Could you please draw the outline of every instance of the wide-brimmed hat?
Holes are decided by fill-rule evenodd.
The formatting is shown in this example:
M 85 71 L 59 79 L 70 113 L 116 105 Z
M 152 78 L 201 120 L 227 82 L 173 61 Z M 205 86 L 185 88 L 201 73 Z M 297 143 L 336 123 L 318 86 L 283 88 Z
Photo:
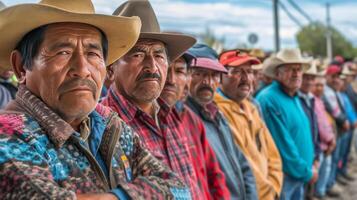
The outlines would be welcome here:
M 108 40 L 108 53 L 107 64 L 111 64 L 131 49 L 136 42 L 139 36 L 141 24 L 139 17 L 122 17 L 100 14 L 96 14 L 91 0 L 43 0 L 36 4 L 20 4 L 6 8 L 0 11 L 0 31 L 1 35 L 0 40 L 0 65 L 3 70 L 10 68 L 10 62 L 9 60 L 11 52 L 15 49 L 19 41 L 29 32 L 36 28 L 53 23 L 68 22 L 82 23 L 94 26 L 102 31 L 106 36 Z
M 218 55 L 216 51 L 212 48 L 205 44 L 201 43 L 198 43 L 196 44 L 188 50 L 190 54 L 191 54 L 196 57 L 199 57 L 210 58 L 214 60 L 216 60 L 218 59 Z
M 270 77 L 275 78 L 275 71 L 277 67 L 286 64 L 302 64 L 303 68 L 304 71 L 308 70 L 310 66 L 311 58 L 303 58 L 301 54 L 300 49 L 283 49 L 280 51 L 275 55 L 273 55 L 267 59 L 263 62 L 263 70 L 266 75 Z
M 249 53 L 249 55 L 255 57 L 259 59 L 264 59 L 266 56 L 265 52 L 261 49 L 255 48 L 253 48 Z
M 165 33 L 161 32 L 159 24 L 157 18 L 153 9 L 149 1 L 145 0 L 130 0 L 125 2 L 121 5 L 114 11 L 113 15 L 124 16 L 137 16 L 141 19 L 142 23 L 140 38 L 151 39 L 159 40 L 165 44 L 168 51 L 168 55 L 170 60 L 174 60 L 181 56 L 184 52 L 196 43 L 196 39 L 193 37 L 188 35 L 176 33 Z
M 231 51 L 227 51 L 221 54 L 219 58 L 220 63 L 225 66 L 236 67 L 238 67 L 244 64 L 249 63 L 252 65 L 260 64 L 262 62 L 255 57 L 250 56 L 246 53 L 241 53 L 238 51 L 235 50 Z
M 311 61 L 311 63 L 309 69 L 304 72 L 304 74 L 309 75 L 317 76 L 321 76 L 324 74 L 322 73 L 318 70 L 319 60 L 315 60 Z
M 344 64 L 342 68 L 341 74 L 347 76 L 352 75 L 356 75 L 356 73 L 351 70 L 349 65 L 348 64 Z
M 227 73 L 228 72 L 226 68 L 216 59 L 209 58 L 205 57 L 199 57 L 195 59 L 193 59 L 191 64 L 190 67 L 196 68 L 200 68 L 207 69 L 223 73 Z

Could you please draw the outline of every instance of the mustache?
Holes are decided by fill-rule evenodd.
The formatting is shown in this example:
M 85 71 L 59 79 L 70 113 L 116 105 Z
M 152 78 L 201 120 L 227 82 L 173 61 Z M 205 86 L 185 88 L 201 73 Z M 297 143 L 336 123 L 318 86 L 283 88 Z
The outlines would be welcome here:
M 241 82 L 238 86 L 238 87 L 245 86 L 249 86 L 250 87 L 252 85 L 247 82 Z
M 142 73 L 139 77 L 138 75 L 137 81 L 139 81 L 150 78 L 154 79 L 158 79 L 161 83 L 161 75 L 158 73 L 153 73 L 146 72 Z
M 208 90 L 212 92 L 213 94 L 214 92 L 213 88 L 211 88 L 211 87 L 207 85 L 204 85 L 200 87 L 197 89 L 197 91 Z
M 177 90 L 177 85 L 175 84 L 169 83 L 167 81 L 164 87 L 165 88 L 169 88 L 175 90 Z
M 63 83 L 59 88 L 59 93 L 63 93 L 71 90 L 77 87 L 84 86 L 88 87 L 92 92 L 95 97 L 97 90 L 97 86 L 95 82 L 87 79 L 77 78 L 73 78 Z

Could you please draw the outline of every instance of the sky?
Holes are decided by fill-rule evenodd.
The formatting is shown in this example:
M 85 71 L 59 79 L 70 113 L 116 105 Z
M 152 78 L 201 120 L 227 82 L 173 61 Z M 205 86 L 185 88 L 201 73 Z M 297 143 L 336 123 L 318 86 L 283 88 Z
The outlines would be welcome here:
M 224 39 L 226 48 L 234 48 L 239 45 L 246 44 L 250 47 L 262 48 L 265 50 L 274 50 L 274 34 L 273 21 L 272 0 L 151 0 L 152 5 L 156 13 L 162 30 L 165 31 L 177 31 L 195 35 L 202 35 L 207 29 L 211 30 L 217 38 Z M 331 3 L 331 24 L 344 34 L 346 38 L 350 41 L 357 47 L 357 0 L 279 0 L 302 25 L 306 25 L 310 22 L 291 5 L 290 1 L 294 2 L 314 21 L 326 22 L 326 3 Z M 298 46 L 295 37 L 300 28 L 295 22 L 291 20 L 283 10 L 279 8 L 281 48 Z M 110 14 L 125 0 L 93 0 L 94 5 L 97 13 Z M 21 3 L 34 3 L 39 2 L 36 0 L 2 0 L 5 5 L 9 6 Z M 258 36 L 258 42 L 255 44 L 249 44 L 248 37 L 252 32 Z

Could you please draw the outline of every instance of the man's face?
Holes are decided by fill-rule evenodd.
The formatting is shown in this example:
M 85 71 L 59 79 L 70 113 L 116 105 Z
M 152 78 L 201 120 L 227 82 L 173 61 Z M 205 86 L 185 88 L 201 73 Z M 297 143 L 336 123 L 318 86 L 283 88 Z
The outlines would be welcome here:
M 326 82 L 324 77 L 317 77 L 315 81 L 315 84 L 312 91 L 316 96 L 321 97 L 323 95 L 325 82 Z
M 262 70 L 253 70 L 254 74 L 253 85 L 253 89 L 256 90 L 257 90 L 257 89 L 259 86 L 260 81 L 262 80 L 263 76 Z
M 294 92 L 298 90 L 301 86 L 302 82 L 303 68 L 301 64 L 286 64 L 277 68 L 276 75 L 277 75 L 276 78 L 287 90 Z
M 340 74 L 333 74 L 331 75 L 327 75 L 326 78 L 327 84 L 336 91 L 340 91 L 342 87 L 343 83 L 343 81 L 340 77 Z
M 198 67 L 193 67 L 195 68 L 191 68 L 191 81 L 189 89 L 190 91 L 190 96 L 194 98 L 199 104 L 204 105 L 212 102 L 214 96 L 214 92 L 215 92 L 219 84 L 220 80 L 220 73 L 216 71 L 211 70 Z
M 1 75 L 0 73 L 0 78 L 7 80 L 8 79 L 12 77 L 14 73 L 12 70 L 8 70 L 4 71 Z
M 137 103 L 150 103 L 158 98 L 164 86 L 166 80 L 168 65 L 168 59 L 165 45 L 160 41 L 148 39 L 141 39 L 136 44 L 129 52 L 115 63 L 113 64 L 114 78 L 115 86 L 121 94 L 130 100 L 132 100 Z
M 95 107 L 99 98 L 106 72 L 105 65 L 105 60 L 103 54 L 101 34 L 97 29 L 89 25 L 74 23 L 60 23 L 58 24 L 49 25 L 44 34 L 44 39 L 39 49 L 38 53 L 33 60 L 32 70 L 27 70 L 25 75 L 27 88 L 40 98 L 66 121 L 82 118 L 88 115 Z
M 169 106 L 174 106 L 177 101 L 181 99 L 184 94 L 184 89 L 187 83 L 188 78 L 187 77 L 187 63 L 182 57 L 171 63 L 168 69 L 167 77 L 166 82 L 164 88 L 161 93 L 161 97 L 167 102 Z
M 312 92 L 313 88 L 315 85 L 316 76 L 314 75 L 305 74 L 304 73 L 301 87 L 301 91 L 305 93 L 307 93 Z
M 246 64 L 236 67 L 228 67 L 228 74 L 223 74 L 222 77 L 222 88 L 225 94 L 232 99 L 236 101 L 240 101 L 249 96 L 253 89 L 253 86 L 254 74 L 250 64 Z
M 345 80 L 347 84 L 351 83 L 355 78 L 355 75 L 346 75 L 346 79 Z

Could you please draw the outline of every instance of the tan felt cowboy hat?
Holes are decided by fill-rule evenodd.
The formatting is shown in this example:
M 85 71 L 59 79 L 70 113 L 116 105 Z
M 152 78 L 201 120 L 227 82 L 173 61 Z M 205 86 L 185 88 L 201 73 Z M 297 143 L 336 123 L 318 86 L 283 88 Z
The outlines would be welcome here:
M 111 64 L 131 49 L 136 42 L 139 36 L 141 24 L 139 17 L 122 17 L 107 15 L 95 14 L 94 7 L 91 0 L 43 0 L 36 4 L 21 4 L 6 8 L 0 11 L 0 31 L 1 35 L 0 40 L 0 65 L 2 70 L 10 68 L 10 64 L 9 60 L 11 51 L 15 49 L 17 44 L 22 38 L 26 34 L 32 30 L 41 26 L 54 23 L 65 22 L 72 22 L 89 24 L 98 28 L 104 32 L 108 40 L 108 53 L 107 64 Z
M 275 78 L 275 74 L 277 67 L 278 67 L 285 64 L 302 64 L 304 69 L 304 71 L 308 70 L 310 66 L 311 58 L 303 58 L 299 49 L 283 49 L 280 51 L 275 55 L 273 55 L 267 59 L 263 62 L 263 73 L 268 76 L 272 78 Z
M 187 35 L 176 33 L 165 33 L 161 32 L 159 24 L 157 18 L 153 9 L 149 1 L 145 0 L 129 0 L 121 5 L 114 11 L 113 15 L 124 16 L 137 16 L 141 18 L 142 24 L 140 38 L 151 39 L 159 40 L 165 44 L 167 48 L 170 60 L 174 60 L 181 56 L 183 53 L 195 44 L 196 40 L 195 38 Z

